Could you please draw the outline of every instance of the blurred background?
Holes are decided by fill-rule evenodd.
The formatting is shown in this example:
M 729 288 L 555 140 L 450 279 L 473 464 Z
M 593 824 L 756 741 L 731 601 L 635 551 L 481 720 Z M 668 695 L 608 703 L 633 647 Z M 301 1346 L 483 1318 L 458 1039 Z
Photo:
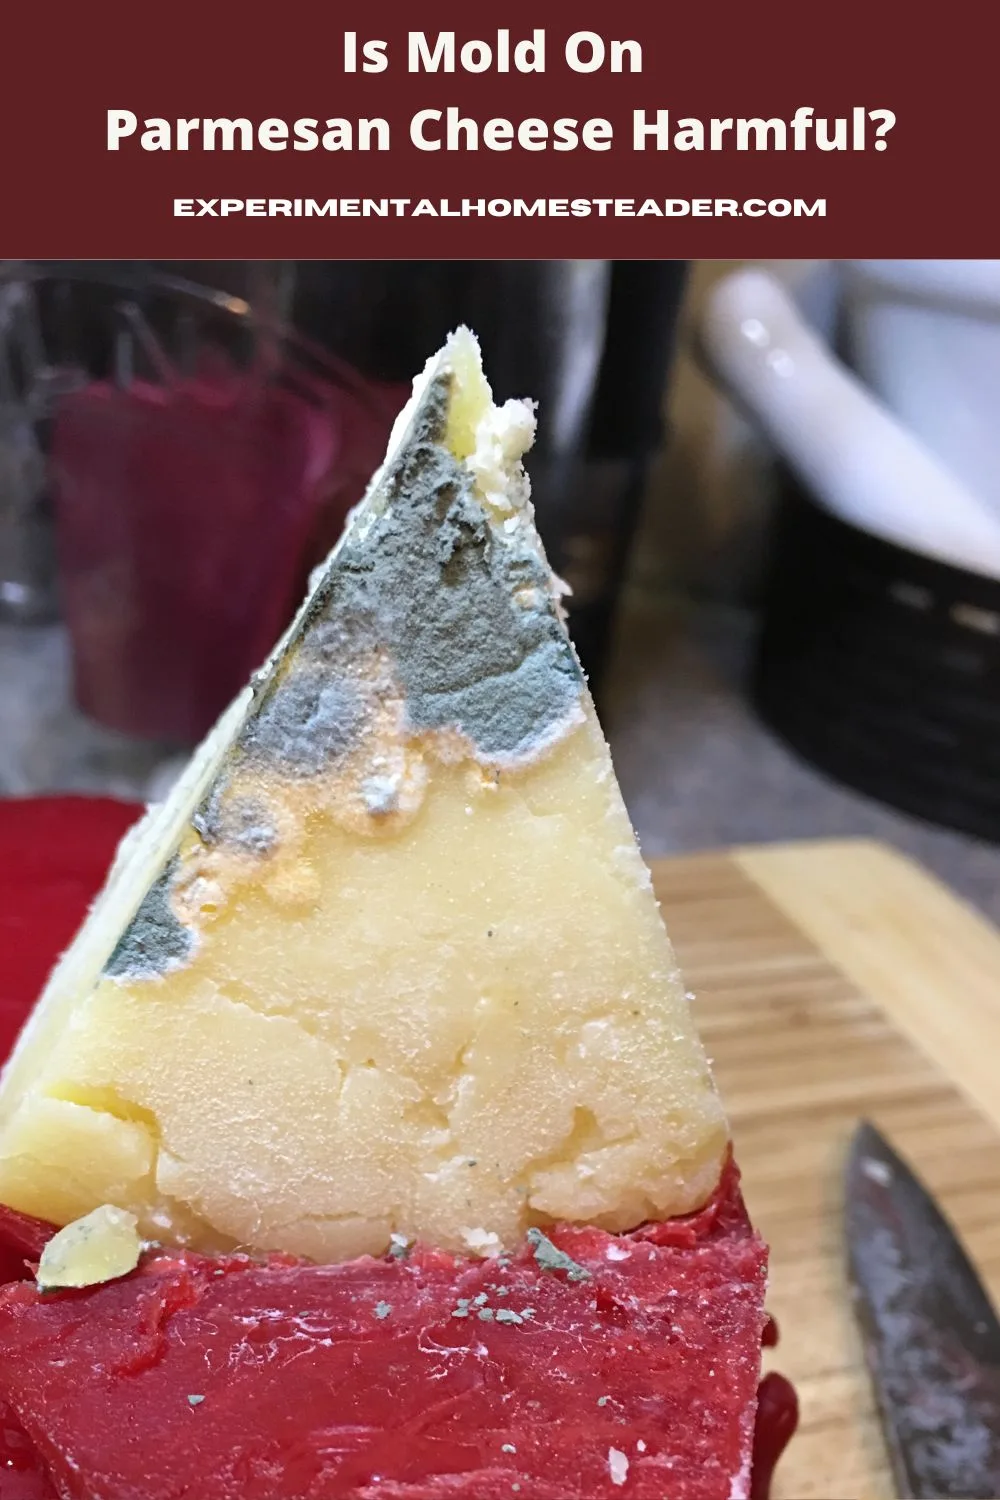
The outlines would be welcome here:
M 539 439 L 530 461 L 539 526 L 553 565 L 572 586 L 570 625 L 596 694 L 631 814 L 647 856 L 742 843 L 828 836 L 875 836 L 915 855 L 997 920 L 1000 909 L 1000 262 L 0 262 L 0 797 L 64 791 L 154 801 L 165 793 L 192 746 L 273 644 L 374 468 L 413 376 L 458 321 L 478 333 L 497 398 L 528 394 L 539 401 Z

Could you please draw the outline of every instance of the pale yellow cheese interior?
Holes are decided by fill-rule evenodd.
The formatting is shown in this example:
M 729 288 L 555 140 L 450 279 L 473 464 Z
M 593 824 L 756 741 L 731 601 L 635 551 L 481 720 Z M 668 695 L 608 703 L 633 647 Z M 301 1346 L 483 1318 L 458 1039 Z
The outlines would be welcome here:
M 564 1218 L 620 1229 L 697 1208 L 716 1185 L 728 1134 L 662 921 L 616 784 L 609 753 L 585 688 L 556 736 L 509 766 L 474 752 L 460 735 L 407 731 L 385 662 L 372 679 L 377 700 L 357 749 L 329 770 L 296 779 L 242 760 L 230 748 L 258 699 L 236 704 L 169 807 L 152 816 L 120 860 L 115 885 L 58 971 L 0 1086 L 0 1202 L 62 1224 L 107 1202 L 136 1214 L 142 1235 L 203 1246 L 285 1250 L 327 1260 L 386 1250 L 391 1232 L 458 1250 L 515 1243 L 529 1224 Z M 524 412 L 493 409 L 470 339 L 446 350 L 452 381 L 447 446 L 468 466 L 489 525 L 534 535 L 519 458 L 527 439 Z M 109 977 L 103 966 L 145 889 L 172 858 L 171 912 L 197 938 L 190 956 L 149 977 Z M 280 836 L 265 854 L 205 843 L 191 812 L 211 784 L 221 785 L 224 808 L 252 795 Z M 294 670 L 307 623 L 298 622 L 264 672 L 264 680 Z M 395 797 L 388 811 L 371 797 L 389 776 Z

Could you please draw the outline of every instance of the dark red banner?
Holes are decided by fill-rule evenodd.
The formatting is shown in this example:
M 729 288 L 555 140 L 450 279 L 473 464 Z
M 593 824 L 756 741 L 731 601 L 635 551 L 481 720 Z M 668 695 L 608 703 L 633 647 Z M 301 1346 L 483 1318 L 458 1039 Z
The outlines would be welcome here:
M 532 257 L 977 256 L 996 250 L 996 6 L 936 7 L 932 25 L 913 7 L 847 0 L 834 7 L 784 0 L 703 5 L 581 1 L 570 9 L 515 0 L 488 8 L 439 1 L 422 6 L 283 4 L 263 10 L 179 3 L 153 11 L 131 5 L 21 9 L 4 15 L 4 85 L 0 100 L 4 257 Z

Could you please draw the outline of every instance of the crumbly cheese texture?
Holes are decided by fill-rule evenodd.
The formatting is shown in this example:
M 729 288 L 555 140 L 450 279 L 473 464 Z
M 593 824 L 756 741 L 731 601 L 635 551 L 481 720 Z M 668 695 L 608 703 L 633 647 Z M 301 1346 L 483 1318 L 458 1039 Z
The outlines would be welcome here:
M 130 833 L 87 923 L 57 968 L 0 1081 L 0 1202 L 63 1225 L 105 1203 L 134 1214 L 143 1236 L 205 1248 L 279 1249 L 329 1261 L 387 1250 L 391 1235 L 480 1254 L 516 1243 L 529 1226 L 570 1219 L 617 1231 L 698 1208 L 717 1184 L 729 1134 L 655 901 L 536 530 L 521 458 L 535 431 L 529 403 L 494 406 L 473 336 L 461 329 L 427 367 L 394 429 L 387 458 L 276 651 L 202 746 L 171 796 Z

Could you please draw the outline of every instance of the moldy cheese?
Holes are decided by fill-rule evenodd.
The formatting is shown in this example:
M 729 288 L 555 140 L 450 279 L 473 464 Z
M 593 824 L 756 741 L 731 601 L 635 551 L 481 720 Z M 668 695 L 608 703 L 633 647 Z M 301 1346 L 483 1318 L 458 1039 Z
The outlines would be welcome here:
M 127 836 L 105 888 L 26 1026 L 0 1084 L 0 1203 L 62 1225 L 107 1203 L 135 1216 L 141 1236 L 209 1252 L 278 1250 L 328 1262 L 387 1250 L 391 1235 L 465 1253 L 515 1246 L 530 1226 L 575 1220 L 615 1233 L 700 1208 L 718 1184 L 729 1135 L 588 692 L 561 618 L 559 592 L 535 530 L 522 458 L 535 429 L 529 404 L 493 405 L 473 336 L 461 329 L 426 369 L 394 429 L 387 458 L 278 648 L 200 748 L 169 799 Z

